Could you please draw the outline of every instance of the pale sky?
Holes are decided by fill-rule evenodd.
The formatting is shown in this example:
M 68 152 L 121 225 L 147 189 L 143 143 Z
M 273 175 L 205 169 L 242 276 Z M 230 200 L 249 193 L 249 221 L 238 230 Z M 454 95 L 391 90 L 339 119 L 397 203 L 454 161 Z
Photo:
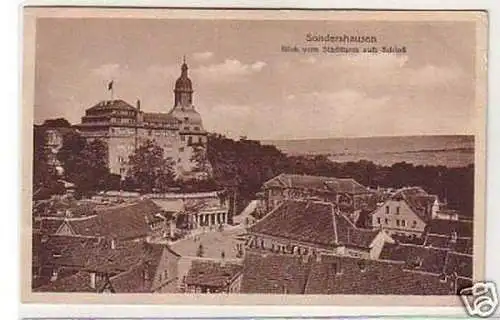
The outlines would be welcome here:
M 475 30 L 472 22 L 420 22 L 270 21 L 163 20 L 155 19 L 65 19 L 47 18 L 38 20 L 37 29 L 35 96 L 35 122 L 40 123 L 49 118 L 63 117 L 74 123 L 79 123 L 85 109 L 110 96 L 106 87 L 109 80 L 114 79 L 115 96 L 133 104 L 139 97 L 142 110 L 149 112 L 168 112 L 173 105 L 173 84 L 179 75 L 182 56 L 186 55 L 190 77 L 193 82 L 195 107 L 201 113 L 206 130 L 234 137 L 245 136 L 254 139 L 286 139 L 433 134 L 470 134 L 474 133 L 474 68 Z M 306 45 L 305 36 L 309 32 L 320 34 L 372 35 L 378 38 L 377 46 L 390 45 L 406 46 L 407 54 L 309 54 L 280 52 L 281 45 Z

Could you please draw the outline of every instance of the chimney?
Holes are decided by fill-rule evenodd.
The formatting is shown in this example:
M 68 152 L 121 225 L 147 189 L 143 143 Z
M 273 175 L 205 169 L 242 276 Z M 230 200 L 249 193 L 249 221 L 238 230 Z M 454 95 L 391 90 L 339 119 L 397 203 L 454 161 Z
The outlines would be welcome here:
M 90 275 L 90 287 L 93 289 L 97 288 L 96 287 L 96 274 L 95 272 L 91 272 Z

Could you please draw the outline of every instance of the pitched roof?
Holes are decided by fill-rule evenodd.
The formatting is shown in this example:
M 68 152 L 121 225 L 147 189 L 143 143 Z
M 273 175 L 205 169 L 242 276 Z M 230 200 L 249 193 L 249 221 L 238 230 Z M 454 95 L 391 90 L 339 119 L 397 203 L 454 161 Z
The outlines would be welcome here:
M 145 263 L 148 267 L 151 277 L 153 276 L 156 270 L 162 254 L 167 245 L 159 244 L 151 244 L 143 242 L 126 242 L 116 244 L 114 249 L 108 245 L 101 246 L 94 251 L 86 266 L 86 270 L 112 274 L 118 274 L 127 270 L 140 263 Z
M 361 259 L 339 256 L 328 256 L 322 255 L 320 260 L 303 256 L 277 254 L 273 253 L 260 254 L 249 250 L 244 259 L 241 287 L 241 293 L 249 293 L 329 294 L 392 294 L 415 295 L 443 295 L 450 294 L 449 283 L 441 283 L 438 276 L 413 272 L 405 271 L 402 263 Z
M 143 237 L 147 236 L 150 232 L 149 222 L 156 219 L 155 215 L 163 210 L 149 199 L 136 202 L 110 208 L 100 210 L 96 216 L 88 219 L 72 220 L 68 221 L 72 229 L 79 235 L 102 237 L 110 237 L 118 239 L 130 239 Z
M 45 239 L 43 237 L 36 247 L 38 251 L 38 255 L 41 263 L 45 265 L 64 266 L 69 267 L 80 268 L 84 267 L 98 245 L 96 239 L 79 237 L 67 236 L 52 235 Z
M 406 269 L 408 269 L 420 271 L 437 274 L 441 274 L 446 260 L 447 251 L 448 250 L 409 244 L 397 244 L 385 243 L 378 259 L 386 260 L 399 261 L 406 263 L 404 265 Z
M 424 222 L 428 222 L 431 218 L 431 208 L 434 202 L 438 200 L 437 196 L 433 195 L 430 195 L 424 190 L 420 187 L 411 187 L 398 190 L 390 199 L 397 200 L 403 199 L 408 205 Z
M 229 263 L 222 264 L 219 262 L 211 261 L 193 260 L 190 268 L 187 274 L 185 282 L 188 285 L 197 285 L 215 287 L 221 288 L 226 286 L 230 280 L 234 278 L 239 273 L 242 271 L 242 266 L 237 264 Z
M 103 281 L 96 282 L 96 287 L 92 288 L 90 285 L 90 273 L 83 271 L 81 271 L 66 277 L 61 277 L 54 281 L 39 287 L 33 289 L 34 291 L 41 292 L 94 292 L 94 293 L 98 292 L 98 288 L 102 287 L 104 283 Z
M 143 116 L 143 121 L 146 122 L 155 122 L 173 124 L 177 124 L 181 121 L 178 120 L 170 114 L 166 113 L 144 113 Z
M 249 250 L 245 254 L 243 265 L 243 272 L 240 293 L 273 293 L 282 294 L 285 292 L 292 294 L 300 294 L 304 293 L 304 289 L 307 281 L 309 266 L 307 263 L 303 263 L 300 257 L 292 255 L 280 255 L 268 253 L 264 254 L 255 253 Z
M 281 174 L 264 183 L 263 187 L 266 188 L 274 187 L 306 189 L 310 189 L 320 191 L 329 192 L 344 193 L 357 194 L 372 193 L 368 189 L 353 179 L 351 178 L 341 178 L 317 176 L 290 174 Z
M 434 219 L 429 222 L 427 229 L 427 233 L 432 234 L 449 235 L 453 232 L 456 232 L 458 237 L 465 237 L 472 238 L 473 234 L 473 225 L 472 221 L 452 220 L 448 220 Z
M 310 243 L 329 248 L 333 246 L 344 244 L 367 248 L 379 232 L 370 230 L 359 229 L 348 220 L 343 214 L 335 212 L 333 204 L 324 202 L 303 200 L 287 200 L 254 225 L 249 228 L 249 232 L 284 238 L 292 240 Z
M 470 279 L 474 278 L 473 277 L 473 255 L 464 254 L 453 252 L 449 252 L 447 257 L 446 262 L 444 269 L 446 274 L 451 274 L 456 272 L 458 276 Z
M 333 256 L 322 256 L 320 262 L 313 263 L 305 291 L 306 294 L 361 294 L 365 295 L 376 294 L 409 295 L 446 295 L 450 293 L 449 288 L 449 284 L 441 283 L 438 276 L 405 271 L 400 263 L 345 257 Z
M 43 219 L 36 221 L 36 226 L 38 231 L 42 234 L 51 235 L 51 234 L 55 234 L 61 225 L 63 221 L 64 220 L 48 219 Z

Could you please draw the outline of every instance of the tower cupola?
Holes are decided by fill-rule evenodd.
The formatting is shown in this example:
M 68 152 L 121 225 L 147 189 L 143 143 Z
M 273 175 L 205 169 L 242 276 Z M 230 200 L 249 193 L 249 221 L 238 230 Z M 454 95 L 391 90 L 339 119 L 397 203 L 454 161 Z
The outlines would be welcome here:
M 186 107 L 190 107 L 192 104 L 192 96 L 193 94 L 192 83 L 188 76 L 188 67 L 184 58 L 183 63 L 181 67 L 181 75 L 177 80 L 175 84 L 174 93 L 174 106 Z

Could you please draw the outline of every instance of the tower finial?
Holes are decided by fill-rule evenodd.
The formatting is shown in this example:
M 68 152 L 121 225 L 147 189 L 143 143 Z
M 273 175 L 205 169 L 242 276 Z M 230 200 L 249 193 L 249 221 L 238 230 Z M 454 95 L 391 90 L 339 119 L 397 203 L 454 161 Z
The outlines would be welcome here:
M 186 55 L 183 55 L 183 63 L 186 64 Z

